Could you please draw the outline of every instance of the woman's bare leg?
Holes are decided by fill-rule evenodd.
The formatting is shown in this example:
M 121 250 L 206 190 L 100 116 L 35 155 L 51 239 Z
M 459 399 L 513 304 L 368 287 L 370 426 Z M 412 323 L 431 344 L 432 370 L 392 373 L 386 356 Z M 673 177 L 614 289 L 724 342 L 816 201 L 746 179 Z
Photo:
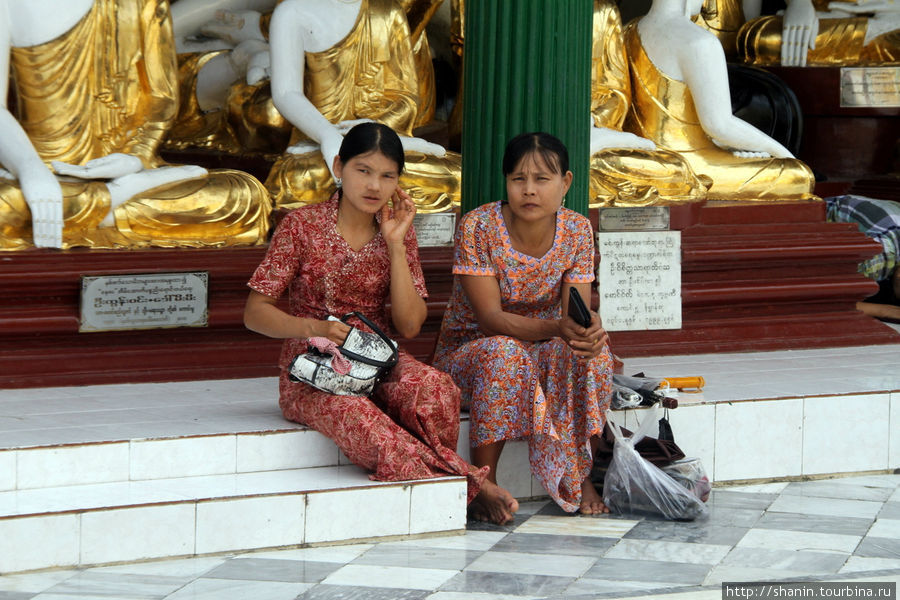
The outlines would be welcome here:
M 603 503 L 602 498 L 591 481 L 589 473 L 582 483 L 582 497 L 579 510 L 582 514 L 601 514 L 610 512 L 607 506 Z M 597 449 L 600 441 L 598 436 L 595 435 L 590 437 L 591 453 L 592 457 L 596 455 Z
M 514 514 L 518 509 L 518 503 L 507 490 L 497 485 L 496 474 L 498 462 L 506 441 L 499 441 L 471 449 L 472 464 L 478 469 L 488 465 L 490 469 L 479 493 L 469 506 L 469 516 L 475 520 L 492 522 L 498 524 L 502 524 L 512 520 Z

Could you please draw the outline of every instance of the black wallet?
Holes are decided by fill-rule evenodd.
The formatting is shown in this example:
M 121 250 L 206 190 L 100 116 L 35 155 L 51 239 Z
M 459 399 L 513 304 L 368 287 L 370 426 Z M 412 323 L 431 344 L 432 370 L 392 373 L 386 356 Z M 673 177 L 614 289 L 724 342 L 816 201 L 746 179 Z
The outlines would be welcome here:
M 580 294 L 576 288 L 572 287 L 570 289 L 567 315 L 571 318 L 579 325 L 585 328 L 589 327 L 591 320 L 591 315 Z

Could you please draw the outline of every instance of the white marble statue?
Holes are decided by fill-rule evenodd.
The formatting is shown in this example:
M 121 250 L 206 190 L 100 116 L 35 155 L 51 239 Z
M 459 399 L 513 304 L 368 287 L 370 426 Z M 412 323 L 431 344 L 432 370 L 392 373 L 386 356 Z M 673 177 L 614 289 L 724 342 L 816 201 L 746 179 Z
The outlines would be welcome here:
M 261 27 L 262 14 L 273 9 L 278 0 L 180 0 L 172 5 L 173 28 L 175 37 L 176 49 L 179 54 L 198 52 L 202 53 L 227 50 L 204 64 L 197 74 L 196 94 L 199 107 L 205 111 L 224 108 L 231 85 L 244 79 L 250 84 L 255 84 L 268 76 L 269 60 L 269 46 Z
M 339 44 L 350 32 L 357 20 L 362 0 L 286 0 L 276 7 L 270 27 L 271 63 L 270 71 L 273 101 L 279 112 L 299 130 L 316 143 L 328 168 L 333 171 L 333 164 L 343 139 L 343 134 L 361 120 L 350 120 L 339 123 L 331 123 L 306 96 L 304 89 L 305 54 L 323 52 Z M 434 156 L 443 156 L 447 153 L 443 147 L 419 138 L 400 135 L 405 152 L 415 151 Z M 316 148 L 306 141 L 289 148 L 288 153 L 301 154 Z
M 731 151 L 737 157 L 764 157 L 793 158 L 792 154 L 782 145 L 745 121 L 733 115 L 725 56 L 717 39 L 693 23 L 689 17 L 700 13 L 704 0 L 654 0 L 647 15 L 640 19 L 637 25 L 643 47 L 651 61 L 668 77 L 686 83 L 693 99 L 702 128 L 718 147 Z
M 195 166 L 168 166 L 156 158 L 155 151 L 176 106 L 169 79 L 175 75 L 167 4 L 140 0 L 66 0 L 0 0 L 0 165 L 7 170 L 5 181 L 0 178 L 0 224 L 9 236 L 30 221 L 34 246 L 60 248 L 68 245 L 63 236 L 64 212 L 67 228 L 88 232 L 74 245 L 91 245 L 92 240 L 109 239 L 109 245 L 153 245 L 152 235 L 136 232 L 130 224 L 162 223 L 159 229 L 175 228 L 169 245 L 204 243 L 200 230 L 207 225 L 186 214 L 216 196 L 211 186 L 201 190 L 209 181 L 207 169 Z M 133 220 L 116 209 L 127 202 L 129 212 L 135 204 L 128 201 L 153 189 L 180 181 L 191 181 L 190 190 L 179 190 L 181 204 L 161 197 L 141 206 L 142 215 Z M 20 108 L 26 107 L 21 124 L 7 106 L 11 67 L 17 68 L 17 89 L 28 88 L 27 94 L 19 97 Z M 105 188 L 109 196 L 91 204 L 75 202 L 80 182 L 91 182 L 92 190 Z M 242 194 L 265 200 L 260 184 L 252 179 Z M 121 235 L 114 240 L 102 230 L 117 230 Z M 101 99 L 98 84 L 110 98 Z M 71 40 L 67 46 L 55 46 L 62 40 Z M 90 204 L 91 222 L 84 220 Z M 111 32 L 94 23 L 107 23 Z M 96 83 L 106 77 L 110 86 Z M 251 215 L 250 203 L 242 210 Z M 66 117 L 68 108 L 78 111 Z M 99 38 L 98 30 L 109 37 Z M 142 32 L 147 39 L 136 39 Z

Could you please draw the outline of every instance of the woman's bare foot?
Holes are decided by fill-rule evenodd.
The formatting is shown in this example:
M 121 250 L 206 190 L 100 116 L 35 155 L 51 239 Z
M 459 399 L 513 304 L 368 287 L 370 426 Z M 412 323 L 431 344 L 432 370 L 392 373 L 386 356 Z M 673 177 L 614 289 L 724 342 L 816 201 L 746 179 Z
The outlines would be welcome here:
M 580 505 L 579 512 L 588 515 L 609 513 L 609 509 L 603 502 L 601 497 L 592 483 L 589 476 L 582 482 L 582 499 Z
M 486 479 L 483 483 L 481 489 L 468 508 L 468 516 L 473 520 L 490 522 L 500 525 L 504 524 L 512 520 L 515 513 L 519 507 L 518 503 L 507 490 Z

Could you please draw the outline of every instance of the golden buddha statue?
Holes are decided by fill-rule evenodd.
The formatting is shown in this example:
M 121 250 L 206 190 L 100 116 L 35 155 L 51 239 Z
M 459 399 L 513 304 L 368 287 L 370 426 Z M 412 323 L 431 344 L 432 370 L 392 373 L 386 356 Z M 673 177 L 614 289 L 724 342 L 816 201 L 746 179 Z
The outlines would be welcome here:
M 172 149 L 207 148 L 230 154 L 281 154 L 287 146 L 294 126 L 280 114 L 272 100 L 268 69 L 269 27 L 273 10 L 283 0 L 179 0 L 172 9 L 179 42 L 179 82 L 181 103 L 176 122 L 166 140 L 166 147 Z M 425 28 L 443 0 L 398 0 L 406 15 L 420 101 L 414 127 L 425 125 L 434 118 L 436 93 L 431 53 Z M 202 43 L 195 40 L 198 34 L 207 37 Z
M 15 119 L 3 105 L 0 114 L 0 161 L 10 172 L 0 180 L 0 250 L 18 250 L 33 246 L 114 248 L 224 246 L 263 243 L 269 227 L 270 200 L 259 181 L 243 172 L 165 165 L 155 153 L 175 114 L 177 102 L 174 85 L 175 57 L 168 3 L 163 0 L 71 0 L 63 6 L 50 0 L 37 0 L 9 5 L 10 21 L 0 23 L 13 47 L 0 48 L 0 68 L 8 58 L 14 80 L 19 119 Z M 62 177 L 55 178 L 49 168 L 50 163 Z
M 693 18 L 694 22 L 715 35 L 721 43 L 728 60 L 733 60 L 738 56 L 736 39 L 740 28 L 745 23 L 745 15 L 740 0 L 705 0 L 701 13 Z
M 763 66 L 781 65 L 788 66 L 879 66 L 900 64 L 900 4 L 889 0 L 859 0 L 844 2 L 824 0 L 791 0 L 784 15 L 764 16 L 747 22 L 741 29 L 737 41 L 739 52 L 746 63 Z M 788 36 L 792 25 L 800 30 L 796 40 Z M 790 54 L 799 54 L 799 60 L 793 60 Z
M 659 147 L 674 151 L 686 159 L 695 172 L 709 177 L 712 181 L 708 198 L 753 201 L 813 199 L 814 178 L 811 170 L 780 144 L 754 127 L 732 114 L 725 56 L 718 39 L 693 23 L 685 13 L 686 0 L 654 0 L 650 10 L 641 20 L 628 24 L 624 35 L 632 82 L 632 99 L 625 129 L 654 141 Z M 687 0 L 688 13 L 697 14 L 702 6 L 702 0 Z
M 288 151 L 276 161 L 265 184 L 279 207 L 288 209 L 328 199 L 334 188 L 333 176 L 330 170 L 344 131 L 360 119 L 374 120 L 392 127 L 401 137 L 406 153 L 406 166 L 399 182 L 423 213 L 446 210 L 459 201 L 461 157 L 438 145 L 413 137 L 413 130 L 420 122 L 422 89 L 417 72 L 408 20 L 402 3 L 397 0 L 318 0 L 314 1 L 286 0 L 275 9 L 270 25 L 272 99 L 280 113 L 296 127 Z M 308 22 L 313 12 L 331 16 L 327 23 L 320 20 L 316 28 L 300 27 Z
M 590 175 L 590 207 L 613 206 L 639 206 L 697 201 L 706 198 L 706 184 L 677 153 L 656 147 L 652 142 L 621 130 L 631 103 L 631 89 L 620 14 L 614 0 L 595 0 L 593 14 L 591 93 L 591 115 L 592 119 Z
M 616 3 L 612 0 L 593 0 L 591 84 L 591 129 L 590 194 L 589 207 L 622 206 L 640 206 L 698 201 L 706 198 L 705 181 L 696 175 L 684 159 L 673 152 L 657 148 L 653 142 L 621 130 L 631 102 L 631 87 L 624 45 L 621 17 Z M 455 53 L 463 56 L 464 0 L 452 0 L 451 43 Z M 451 134 L 461 131 L 462 82 L 460 86 L 450 125 Z

